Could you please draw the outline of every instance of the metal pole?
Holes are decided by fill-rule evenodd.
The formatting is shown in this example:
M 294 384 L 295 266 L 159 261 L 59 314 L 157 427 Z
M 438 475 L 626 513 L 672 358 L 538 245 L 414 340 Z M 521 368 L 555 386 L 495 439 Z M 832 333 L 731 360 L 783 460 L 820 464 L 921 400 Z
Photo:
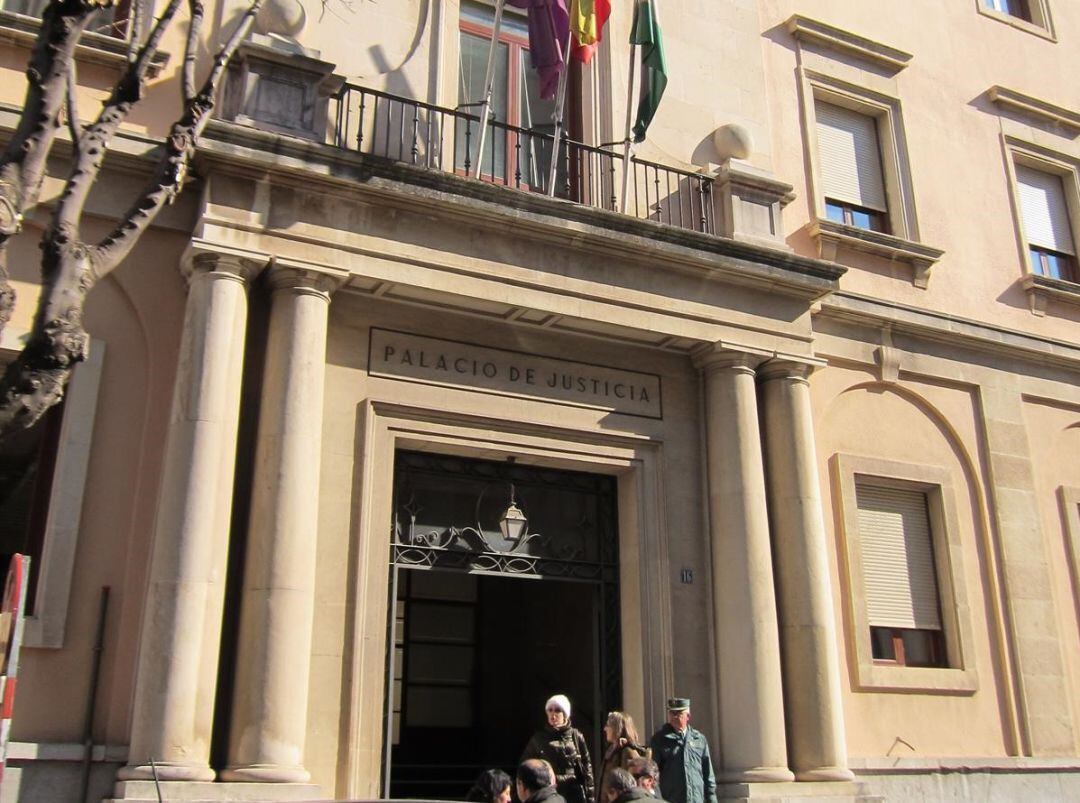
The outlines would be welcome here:
M 93 654 L 88 700 L 83 732 L 84 754 L 81 779 L 81 793 L 80 800 L 86 801 L 89 785 L 92 760 L 93 741 L 92 732 L 101 662 L 103 652 L 107 610 L 109 601 L 110 586 L 102 586 L 96 639 Z
M 151 768 L 155 787 L 156 795 L 158 799 L 158 803 L 164 803 L 162 795 L 158 776 L 155 763 L 153 757 L 149 757 L 149 761 Z
M 547 190 L 547 196 L 554 197 L 555 181 L 557 170 L 560 141 L 562 137 L 566 95 L 570 65 L 570 52 L 572 37 L 572 29 L 569 29 L 563 54 L 564 58 L 564 67 L 560 77 L 555 110 L 555 128 L 552 155 L 549 170 L 549 180 Z
M 495 62 L 505 0 L 496 0 L 493 27 L 486 72 L 485 82 L 484 99 L 481 110 L 477 155 L 474 167 L 473 178 L 479 178 L 481 169 L 484 143 L 490 110 L 493 90 Z
M 631 44 L 629 61 L 627 100 L 625 124 L 625 134 L 623 144 L 623 176 L 619 208 L 625 215 L 630 168 L 631 134 L 631 128 L 633 108 L 633 89 L 636 65 L 636 45 Z

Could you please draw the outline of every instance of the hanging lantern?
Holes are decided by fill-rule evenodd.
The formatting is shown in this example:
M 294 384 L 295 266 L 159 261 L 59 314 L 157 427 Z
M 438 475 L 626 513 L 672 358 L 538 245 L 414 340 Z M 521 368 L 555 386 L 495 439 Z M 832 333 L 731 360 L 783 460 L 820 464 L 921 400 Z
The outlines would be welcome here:
M 499 525 L 504 539 L 516 543 L 522 538 L 526 531 L 528 521 L 525 515 L 516 504 L 514 487 L 511 483 L 511 494 L 510 503 L 500 520 Z

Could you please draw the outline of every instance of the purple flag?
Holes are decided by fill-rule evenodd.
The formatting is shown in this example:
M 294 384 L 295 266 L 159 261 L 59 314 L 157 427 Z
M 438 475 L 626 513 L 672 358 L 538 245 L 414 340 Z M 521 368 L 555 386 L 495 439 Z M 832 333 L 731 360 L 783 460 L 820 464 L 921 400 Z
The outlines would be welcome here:
M 569 36 L 569 15 L 566 4 L 567 0 L 505 0 L 511 5 L 528 11 L 529 44 L 531 67 L 539 73 L 541 98 L 546 99 L 554 98 L 557 92 L 559 75 L 566 65 L 566 56 L 564 52 Z

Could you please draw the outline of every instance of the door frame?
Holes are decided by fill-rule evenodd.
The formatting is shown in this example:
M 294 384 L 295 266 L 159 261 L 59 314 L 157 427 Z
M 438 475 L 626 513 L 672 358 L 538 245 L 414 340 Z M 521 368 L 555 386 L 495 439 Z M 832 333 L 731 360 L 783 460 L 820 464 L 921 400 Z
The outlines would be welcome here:
M 667 535 L 663 510 L 662 442 L 647 437 L 611 435 L 600 431 L 546 426 L 369 399 L 358 405 L 353 484 L 353 537 L 349 559 L 350 592 L 346 626 L 345 691 L 343 698 L 344 758 L 342 765 L 346 797 L 373 799 L 381 795 L 384 769 L 387 650 L 392 649 L 387 628 L 394 463 L 396 450 L 428 451 L 501 461 L 513 455 L 518 462 L 616 476 L 618 487 L 619 574 L 619 614 L 622 637 L 622 683 L 624 708 L 648 729 L 662 716 L 666 690 L 670 688 L 674 676 Z

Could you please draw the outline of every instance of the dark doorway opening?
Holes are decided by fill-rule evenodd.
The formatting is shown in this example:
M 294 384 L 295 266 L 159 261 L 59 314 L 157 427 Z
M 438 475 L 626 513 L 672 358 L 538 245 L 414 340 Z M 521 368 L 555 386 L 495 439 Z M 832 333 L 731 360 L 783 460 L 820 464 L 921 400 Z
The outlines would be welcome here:
M 543 724 L 543 704 L 551 694 L 566 693 L 573 702 L 573 724 L 584 733 L 595 758 L 605 713 L 621 704 L 618 618 L 617 547 L 615 482 L 612 477 L 401 451 L 395 465 L 395 514 L 391 575 L 394 648 L 389 658 L 384 794 L 392 798 L 460 800 L 483 769 L 500 768 L 511 774 L 531 734 Z M 524 536 L 516 542 L 503 538 L 498 524 L 500 512 L 515 503 L 529 520 Z

